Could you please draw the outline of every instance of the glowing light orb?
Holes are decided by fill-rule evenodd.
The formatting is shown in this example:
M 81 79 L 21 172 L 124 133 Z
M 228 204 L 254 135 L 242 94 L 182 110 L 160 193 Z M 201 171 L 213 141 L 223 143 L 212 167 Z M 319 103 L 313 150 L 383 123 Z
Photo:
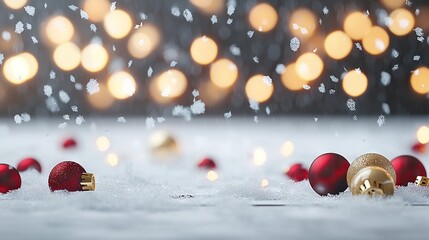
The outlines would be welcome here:
M 362 40 L 363 37 L 369 33 L 372 27 L 372 23 L 370 18 L 366 15 L 360 12 L 352 12 L 345 18 L 343 26 L 345 32 L 351 39 L 356 40 Z
M 104 21 L 104 27 L 106 31 L 112 38 L 119 39 L 123 38 L 128 35 L 128 34 L 132 28 L 132 20 L 129 14 L 126 12 L 122 10 L 113 10 L 115 11 L 111 11 L 105 16 Z
M 190 3 L 197 7 L 199 10 L 206 14 L 214 14 L 218 13 L 224 9 L 225 7 L 225 0 L 190 0 Z
M 216 61 L 211 65 L 210 72 L 210 78 L 213 83 L 217 86 L 223 88 L 228 88 L 232 86 L 236 81 L 238 76 L 238 71 L 237 67 L 234 62 L 228 59 L 223 58 L 225 59 L 220 59 Z
M 349 36 L 345 33 L 341 31 L 334 31 L 327 36 L 324 43 L 324 47 L 326 52 L 331 58 L 339 60 L 344 58 L 349 54 L 351 50 L 353 45 L 352 41 Z
M 74 27 L 70 20 L 63 16 L 56 16 L 50 19 L 49 19 L 46 25 L 45 29 L 45 33 L 48 40 L 52 43 L 56 45 L 66 42 L 70 41 L 72 38 L 74 34 Z
M 27 4 L 28 0 L 3 0 L 3 1 L 7 7 L 8 7 L 15 10 L 19 9 L 23 7 Z
M 79 66 L 79 65 L 81 61 L 81 54 L 80 50 L 78 46 L 71 42 L 67 42 L 59 45 L 58 45 L 54 51 L 53 55 L 53 59 L 55 63 L 59 68 L 63 70 L 68 71 L 72 70 Z
M 261 183 L 261 187 L 263 187 L 264 188 L 269 186 L 269 181 L 266 179 L 262 179 Z
M 99 85 L 99 92 L 96 93 L 91 95 L 92 94 L 86 94 L 87 99 L 88 101 L 94 108 L 102 110 L 110 108 L 113 104 L 115 99 L 113 97 L 108 90 L 108 88 L 105 84 L 101 83 Z
M 106 162 L 111 166 L 113 167 L 117 166 L 119 162 L 119 158 L 118 158 L 117 154 L 113 153 L 109 153 L 106 158 Z
M 108 0 L 84 0 L 83 3 L 82 9 L 88 14 L 89 18 L 90 21 L 95 22 L 101 22 L 109 11 L 110 7 L 110 4 Z
M 258 102 L 264 102 L 268 100 L 272 95 L 274 90 L 274 87 L 269 78 L 269 77 L 258 74 L 251 77 L 247 82 L 245 86 L 245 90 L 247 97 L 251 100 Z
M 187 87 L 187 79 L 185 75 L 180 71 L 175 69 L 171 69 L 162 73 L 154 79 L 152 83 L 151 92 L 152 96 L 157 100 L 157 99 L 161 101 L 160 97 L 167 100 L 176 98 L 182 95 L 185 91 Z
M 128 50 L 131 55 L 136 58 L 145 58 L 157 47 L 160 40 L 160 35 L 158 29 L 154 26 L 150 24 L 145 24 L 132 34 L 128 41 Z
M 381 3 L 386 7 L 390 9 L 395 9 L 400 7 L 404 5 L 406 1 L 407 0 L 381 0 Z
M 109 149 L 110 145 L 110 140 L 105 136 L 101 136 L 96 139 L 96 146 L 99 151 L 107 151 Z
M 365 74 L 358 70 L 351 70 L 345 74 L 343 79 L 342 82 L 342 86 L 346 94 L 347 94 L 352 97 L 357 97 L 361 95 L 366 91 L 368 84 L 368 80 Z
M 208 37 L 204 36 L 195 39 L 191 45 L 190 50 L 191 56 L 193 60 L 199 64 L 204 65 L 210 64 L 210 63 L 214 61 L 218 53 L 218 47 L 215 41 Z
M 109 57 L 107 52 L 105 48 L 100 44 L 98 44 L 92 43 L 88 45 L 82 50 L 81 59 L 81 63 L 82 65 L 87 71 L 92 72 L 97 72 L 103 69 L 106 65 L 108 61 Z
M 38 63 L 36 59 L 32 54 L 28 53 L 22 53 L 11 57 L 6 60 L 3 67 L 3 73 L 6 79 L 7 80 L 12 83 L 18 85 L 23 83 L 34 77 L 37 73 L 38 69 Z
M 218 174 L 215 172 L 217 171 L 211 170 L 209 171 L 208 172 L 206 176 L 209 181 L 216 181 L 218 178 Z
M 284 157 L 288 157 L 292 155 L 294 151 L 294 145 L 291 141 L 287 141 L 285 142 L 281 145 L 281 149 L 280 151 L 282 156 Z
M 298 37 L 305 38 L 311 37 L 314 33 L 317 27 L 317 19 L 313 12 L 307 9 L 302 8 L 297 10 L 296 10 L 292 13 L 288 23 L 289 25 L 289 29 L 292 34 L 293 35 Z
M 411 86 L 414 91 L 419 94 L 428 94 L 429 92 L 429 68 L 425 67 L 419 67 L 419 68 L 412 72 L 410 79 Z
M 398 36 L 402 36 L 407 34 L 411 32 L 413 29 L 415 24 L 415 20 L 413 14 L 409 11 L 405 9 L 401 8 L 397 9 L 390 14 L 389 19 L 388 26 L 390 31 L 394 34 Z
M 363 48 L 369 53 L 373 55 L 378 55 L 384 52 L 385 52 L 389 45 L 389 37 L 387 33 L 383 28 L 377 26 L 372 27 L 370 31 L 367 35 L 366 34 L 362 40 Z
M 421 126 L 417 131 L 416 136 L 417 136 L 417 140 L 422 144 L 426 144 L 429 143 L 429 127 L 425 126 Z
M 306 53 L 305 53 L 298 58 L 295 64 L 295 69 L 298 76 L 304 80 L 309 81 L 314 80 L 320 76 L 323 70 L 324 66 L 323 62 L 319 56 L 314 53 L 310 52 Z
M 276 10 L 270 5 L 266 3 L 261 3 L 256 5 L 250 10 L 249 17 L 249 21 L 251 26 L 256 30 L 262 32 L 267 32 L 272 30 L 276 25 L 278 21 L 278 15 Z
M 286 67 L 281 75 L 281 80 L 283 84 L 286 88 L 290 90 L 295 91 L 304 90 L 303 86 L 307 84 L 309 82 L 304 80 L 297 74 L 296 69 L 295 63 L 292 63 L 287 66 Z
M 256 166 L 260 166 L 264 165 L 267 159 L 267 155 L 264 149 L 260 147 L 257 147 L 253 152 L 253 162 Z
M 124 99 L 131 97 L 135 93 L 136 89 L 136 82 L 133 76 L 128 73 L 124 71 L 120 71 L 115 73 L 108 79 L 107 84 L 109 91 L 112 95 L 114 97 L 121 100 Z
M 202 81 L 198 89 L 200 93 L 200 97 L 202 101 L 207 105 L 205 106 L 214 106 L 219 104 L 227 100 L 227 96 L 230 92 L 230 88 L 223 88 L 219 87 L 213 83 L 213 81 L 208 80 L 206 81 Z

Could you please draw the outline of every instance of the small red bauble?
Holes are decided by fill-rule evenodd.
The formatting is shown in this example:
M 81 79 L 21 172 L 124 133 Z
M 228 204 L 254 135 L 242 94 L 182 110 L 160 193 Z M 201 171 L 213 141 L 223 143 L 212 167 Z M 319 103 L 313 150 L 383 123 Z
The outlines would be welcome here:
M 40 163 L 35 159 L 33 158 L 26 158 L 22 160 L 21 160 L 17 166 L 17 170 L 21 172 L 25 171 L 29 169 L 36 169 L 40 174 L 42 170 Z
M 415 143 L 412 147 L 412 150 L 416 153 L 425 153 L 426 151 L 426 144 L 422 144 L 418 142 L 419 143 Z
M 417 176 L 426 176 L 426 171 L 424 165 L 416 158 L 412 156 L 408 155 L 403 155 L 395 158 L 391 161 L 396 173 L 396 185 L 401 186 L 407 186 L 409 182 L 413 182 L 415 181 Z
M 19 173 L 16 169 L 11 166 L 7 164 L 0 164 L 0 193 L 6 193 L 12 190 L 19 189 L 21 186 L 21 178 Z
M 308 171 L 307 169 L 303 167 L 301 163 L 298 163 L 291 165 L 287 171 L 285 173 L 289 178 L 296 182 L 298 182 L 308 179 Z
M 51 171 L 49 177 L 48 183 L 51 191 L 62 190 L 66 190 L 71 192 L 76 191 L 86 191 L 95 190 L 95 179 L 92 173 L 86 173 L 85 169 L 79 164 L 75 162 L 69 161 L 65 161 L 56 165 Z
M 213 159 L 209 158 L 205 158 L 201 160 L 198 165 L 199 168 L 208 169 L 214 169 L 216 168 L 216 164 Z
M 347 173 L 350 163 L 342 156 L 338 154 L 334 153 L 326 153 L 321 155 L 315 159 L 310 167 L 309 172 L 309 180 L 310 184 L 314 191 L 320 195 L 334 194 L 338 194 L 346 190 L 348 186 L 346 176 L 347 178 Z
M 69 138 L 64 140 L 62 145 L 64 149 L 67 149 L 74 148 L 78 145 L 77 144 L 76 140 L 72 138 Z

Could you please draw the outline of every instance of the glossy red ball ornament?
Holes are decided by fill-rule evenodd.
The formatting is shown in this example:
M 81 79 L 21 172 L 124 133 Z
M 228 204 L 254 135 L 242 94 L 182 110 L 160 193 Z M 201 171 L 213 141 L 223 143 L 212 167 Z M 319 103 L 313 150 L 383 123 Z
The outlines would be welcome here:
M 200 168 L 207 169 L 214 169 L 216 168 L 216 164 L 213 159 L 209 158 L 205 158 L 203 159 L 198 163 L 198 167 Z
M 66 139 L 64 140 L 62 145 L 64 149 L 68 149 L 75 148 L 77 147 L 77 143 L 75 139 L 71 138 Z
M 51 191 L 62 190 L 66 190 L 71 192 L 76 191 L 84 191 L 95 190 L 95 180 L 93 174 L 85 172 L 87 171 L 79 164 L 75 162 L 69 161 L 65 161 L 58 164 L 51 170 L 48 181 L 48 184 L 51 190 Z
M 412 148 L 413 152 L 421 154 L 426 152 L 426 144 L 422 144 L 418 142 L 416 143 L 412 146 Z
M 305 169 L 301 163 L 295 163 L 289 167 L 285 173 L 289 178 L 296 182 L 298 182 L 308 179 L 308 171 L 306 168 Z
M 30 157 L 29 158 L 25 158 L 19 162 L 19 163 L 17 166 L 17 170 L 21 172 L 25 171 L 29 169 L 36 169 L 40 174 L 42 170 L 40 163 L 35 159 Z
M 338 154 L 334 153 L 326 153 L 321 155 L 315 159 L 310 167 L 309 172 L 309 181 L 311 186 L 316 193 L 323 196 L 329 194 L 338 194 L 346 190 L 348 186 L 346 176 L 347 178 L 347 173 L 350 163 L 342 156 Z
M 11 166 L 7 164 L 0 164 L 0 193 L 6 193 L 12 190 L 19 189 L 21 186 L 21 178 L 19 173 L 16 169 Z
M 413 182 L 415 181 L 417 176 L 427 176 L 425 168 L 421 161 L 414 157 L 409 155 L 403 155 L 395 158 L 391 161 L 396 173 L 396 185 L 401 186 L 407 186 L 409 182 Z

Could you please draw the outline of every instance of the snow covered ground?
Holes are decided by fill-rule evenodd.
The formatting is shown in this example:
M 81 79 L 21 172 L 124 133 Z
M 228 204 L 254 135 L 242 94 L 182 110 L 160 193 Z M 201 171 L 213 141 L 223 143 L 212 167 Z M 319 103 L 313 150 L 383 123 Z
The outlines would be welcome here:
M 41 175 L 34 171 L 22 173 L 22 189 L 0 196 L 0 240 L 23 239 L 221 239 L 427 239 L 429 235 L 429 188 L 411 186 L 399 188 L 393 197 L 372 199 L 361 197 L 352 197 L 348 190 L 338 196 L 321 197 L 313 192 L 307 181 L 294 183 L 283 175 L 284 168 L 298 161 L 309 167 L 314 158 L 325 152 L 338 152 L 351 161 L 362 153 L 375 152 L 385 155 L 389 159 L 404 154 L 413 154 L 410 147 L 414 142 L 417 128 L 428 121 L 423 118 L 388 118 L 380 128 L 376 117 L 364 118 L 354 121 L 350 118 L 329 118 L 296 117 L 292 118 L 260 118 L 258 123 L 249 118 L 216 119 L 204 118 L 190 121 L 168 120 L 152 129 L 146 129 L 145 118 L 127 118 L 127 123 L 119 123 L 114 119 L 88 119 L 80 126 L 69 126 L 64 129 L 56 128 L 61 121 L 37 119 L 18 125 L 10 119 L 0 120 L 0 162 L 16 165 L 22 158 L 32 156 L 40 160 L 43 170 Z M 96 175 L 97 190 L 93 192 L 63 193 L 51 193 L 47 185 L 47 179 L 50 169 L 57 163 L 64 160 L 73 160 L 82 164 L 86 170 Z M 152 155 L 147 146 L 150 134 L 158 129 L 166 129 L 176 137 L 180 145 L 181 152 L 179 156 L 161 160 Z M 215 181 L 208 181 L 205 171 L 196 168 L 197 161 L 206 156 L 212 156 L 219 166 L 216 171 L 220 177 Z M 256 166 L 252 160 L 252 153 L 257 146 L 267 153 L 267 161 L 261 166 Z M 61 148 L 62 139 L 71 136 L 76 137 L 79 147 L 75 150 L 65 150 Z M 107 136 L 111 142 L 109 150 L 102 152 L 97 149 L 95 143 L 99 136 Z M 281 156 L 280 147 L 287 140 L 294 144 L 293 154 L 287 157 Z M 106 156 L 112 153 L 117 154 L 119 161 L 117 166 L 111 166 L 106 160 Z M 416 155 L 429 169 L 429 154 Z M 270 182 L 266 188 L 261 187 L 262 178 Z

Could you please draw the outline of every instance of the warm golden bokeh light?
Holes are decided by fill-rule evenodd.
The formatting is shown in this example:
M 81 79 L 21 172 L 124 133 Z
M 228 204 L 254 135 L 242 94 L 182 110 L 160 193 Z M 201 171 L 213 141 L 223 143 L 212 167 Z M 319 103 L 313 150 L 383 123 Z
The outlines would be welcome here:
M 296 71 L 295 63 L 292 63 L 287 66 L 286 67 L 281 75 L 281 79 L 283 84 L 286 88 L 290 90 L 295 91 L 304 90 L 303 86 L 307 84 L 308 82 L 299 77 Z
M 281 146 L 281 147 L 280 151 L 282 156 L 284 157 L 288 157 L 292 155 L 294 151 L 294 145 L 291 141 L 288 141 L 284 142 Z
M 266 179 L 262 179 L 261 183 L 261 187 L 263 187 L 264 188 L 269 186 L 269 181 Z
M 108 54 L 106 50 L 101 44 L 96 43 L 92 43 L 88 45 L 82 50 L 81 59 L 81 61 L 83 68 L 90 72 L 97 72 L 101 70 L 105 67 L 107 63 L 109 58 Z
M 422 144 L 426 144 L 429 143 L 429 127 L 425 126 L 421 126 L 417 131 L 416 135 L 417 137 L 418 142 Z
M 215 172 L 217 171 L 211 170 L 209 171 L 208 172 L 206 176 L 209 181 L 216 181 L 218 178 L 218 174 Z
M 381 0 L 381 3 L 386 7 L 390 9 L 394 9 L 398 8 L 402 6 L 406 3 L 406 0 Z
M 410 81 L 412 89 L 417 93 L 420 94 L 428 94 L 429 92 L 429 68 L 425 67 L 419 67 L 419 68 L 413 71 L 411 75 Z
M 157 47 L 160 40 L 160 35 L 158 29 L 154 26 L 150 24 L 145 24 L 132 34 L 128 41 L 128 50 L 131 55 L 136 58 L 145 58 Z
M 264 149 L 260 147 L 257 147 L 253 152 L 253 162 L 256 166 L 260 166 L 264 165 L 267 159 L 267 155 Z
M 238 71 L 237 67 L 234 62 L 228 59 L 224 58 L 216 61 L 211 65 L 210 72 L 210 78 L 213 83 L 217 86 L 223 88 L 228 88 L 232 86 L 236 82 L 238 75 Z
M 314 13 L 307 9 L 302 9 L 304 8 L 296 10 L 291 14 L 291 16 L 288 23 L 289 25 L 289 29 L 292 34 L 293 35 L 299 37 L 307 38 L 313 35 L 317 27 L 317 19 Z
M 271 30 L 276 26 L 278 19 L 278 15 L 276 10 L 270 5 L 266 3 L 261 3 L 252 7 L 249 14 L 249 21 L 251 26 L 256 30 L 262 32 L 267 32 Z
M 360 96 L 366 91 L 368 84 L 368 80 L 365 74 L 363 73 L 359 70 L 351 70 L 344 75 L 342 82 L 342 86 L 345 93 L 352 97 L 356 97 Z
M 26 5 L 28 0 L 3 0 L 3 1 L 7 7 L 8 7 L 15 10 L 19 9 L 23 7 L 25 6 L 23 5 Z
M 110 145 L 110 140 L 105 136 L 101 136 L 96 139 L 96 146 L 99 151 L 107 151 L 109 149 Z
M 190 0 L 190 3 L 194 5 L 196 7 L 201 11 L 206 14 L 213 14 L 220 13 L 225 7 L 225 0 Z
M 352 48 L 353 44 L 352 41 L 349 36 L 345 33 L 341 31 L 334 31 L 327 36 L 324 43 L 325 52 L 332 58 L 337 60 L 345 58 L 350 52 Z
M 192 43 L 190 49 L 191 56 L 194 61 L 202 65 L 206 65 L 209 64 L 214 61 L 218 53 L 218 47 L 215 41 L 208 37 L 204 36 L 195 39 Z
M 384 52 L 385 52 L 389 45 L 389 37 L 387 33 L 383 28 L 377 26 L 372 27 L 370 31 L 367 35 L 366 34 L 362 40 L 363 48 L 369 53 L 373 55 L 378 55 Z
M 110 7 L 110 4 L 108 0 L 84 0 L 83 2 L 82 9 L 88 14 L 89 18 L 90 21 L 95 22 L 101 22 L 109 11 Z
M 390 14 L 389 19 L 388 26 L 390 31 L 394 34 L 398 36 L 402 36 L 407 34 L 411 32 L 414 27 L 415 23 L 415 20 L 413 14 L 409 11 L 405 9 L 401 8 L 397 9 Z
M 113 167 L 117 166 L 119 162 L 119 158 L 118 158 L 117 154 L 113 153 L 109 153 L 106 158 L 106 162 L 111 166 Z
M 122 10 L 113 10 L 115 11 L 111 11 L 105 16 L 104 21 L 104 27 L 107 33 L 112 37 L 116 39 L 120 39 L 125 37 L 129 33 L 132 28 L 132 20 L 129 14 L 126 12 Z
M 53 59 L 56 65 L 61 69 L 65 71 L 69 71 L 74 69 L 79 66 L 79 65 L 81 61 L 81 53 L 79 47 L 75 44 L 71 42 L 67 42 L 61 44 L 57 46 L 53 54 Z
M 247 97 L 251 100 L 261 103 L 267 101 L 272 96 L 274 89 L 274 88 L 273 84 L 269 81 L 267 81 L 267 77 L 269 80 L 269 77 L 258 74 L 251 77 L 247 82 L 245 86 L 245 90 Z
M 295 64 L 295 68 L 297 75 L 301 78 L 306 81 L 309 81 L 314 80 L 320 76 L 323 70 L 324 66 L 322 59 L 316 54 L 311 52 L 307 52 L 309 53 L 305 53 L 298 58 Z
M 369 33 L 372 27 L 372 23 L 370 17 L 364 14 L 365 13 L 357 12 L 352 12 L 345 18 L 343 27 L 345 32 L 351 39 L 356 40 L 362 40 L 363 37 Z
M 6 79 L 10 82 L 17 85 L 21 84 L 27 81 L 32 78 L 37 74 L 38 68 L 38 63 L 36 59 L 32 54 L 28 53 L 22 53 L 11 57 L 6 60 L 3 67 L 3 73 Z
M 70 20 L 63 16 L 56 16 L 50 19 L 49 19 L 46 25 L 45 29 L 45 33 L 48 40 L 52 43 L 57 45 L 71 40 L 74 34 L 74 27 Z
M 99 92 L 98 92 L 94 94 L 86 94 L 87 99 L 91 105 L 92 106 L 97 109 L 104 110 L 110 108 L 113 104 L 115 99 L 113 97 L 110 93 L 107 86 L 104 84 L 100 83 L 99 86 Z
M 133 76 L 128 73 L 124 71 L 120 71 L 110 75 L 112 76 L 108 79 L 107 84 L 109 91 L 112 95 L 114 98 L 122 100 L 130 97 L 135 93 L 136 89 L 136 82 Z
M 208 106 L 214 106 L 219 104 L 227 100 L 227 97 L 230 92 L 230 88 L 222 88 L 215 85 L 212 81 L 208 80 L 204 81 L 202 81 L 198 89 L 200 93 L 200 97 L 203 102 Z
M 157 101 L 162 103 L 167 102 L 182 95 L 185 91 L 188 85 L 186 76 L 180 71 L 176 69 L 171 69 L 162 73 L 155 78 L 151 83 L 150 92 L 153 98 Z

